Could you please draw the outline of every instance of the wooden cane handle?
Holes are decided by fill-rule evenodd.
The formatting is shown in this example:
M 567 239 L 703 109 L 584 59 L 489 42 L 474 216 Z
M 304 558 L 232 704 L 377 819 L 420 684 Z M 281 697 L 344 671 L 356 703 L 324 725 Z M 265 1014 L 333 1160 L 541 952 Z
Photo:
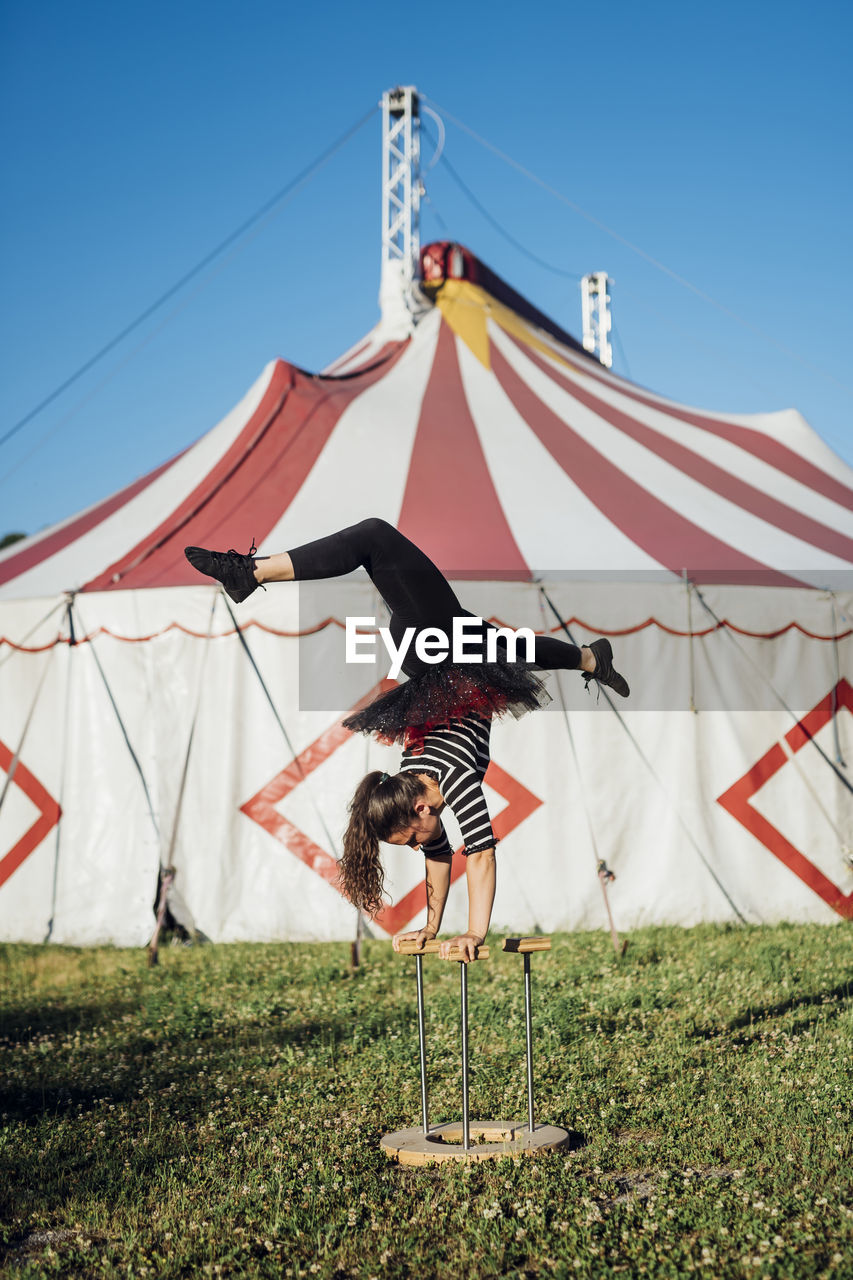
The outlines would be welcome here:
M 523 954 L 528 953 L 550 951 L 551 947 L 551 937 L 539 936 L 532 937 L 504 938 L 502 945 L 502 951 Z
M 419 947 L 415 939 L 405 939 L 400 942 L 398 954 L 407 955 L 439 955 L 441 944 L 439 940 L 430 940 L 425 942 L 423 946 Z M 475 959 L 485 959 L 489 957 L 489 947 L 482 945 L 475 949 Z M 459 948 L 455 946 L 451 950 L 448 959 L 458 961 L 462 954 Z

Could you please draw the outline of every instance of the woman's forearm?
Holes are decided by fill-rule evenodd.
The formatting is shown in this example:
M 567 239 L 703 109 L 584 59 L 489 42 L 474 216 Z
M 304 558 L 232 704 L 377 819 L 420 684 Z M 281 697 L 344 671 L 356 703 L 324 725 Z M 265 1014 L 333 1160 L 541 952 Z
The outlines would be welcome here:
M 468 933 L 485 940 L 488 931 L 495 894 L 496 884 L 496 859 L 494 849 L 487 849 L 467 855 L 466 864 L 466 873 L 469 904 Z
M 451 873 L 451 859 L 443 860 L 426 858 L 426 882 L 427 916 L 425 928 L 434 937 L 438 935 L 449 890 Z

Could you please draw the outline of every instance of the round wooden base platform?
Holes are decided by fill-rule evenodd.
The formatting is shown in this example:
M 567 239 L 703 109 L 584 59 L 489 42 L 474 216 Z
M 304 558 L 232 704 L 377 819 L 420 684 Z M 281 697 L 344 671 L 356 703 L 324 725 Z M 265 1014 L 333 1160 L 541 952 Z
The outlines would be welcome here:
M 424 1165 L 447 1161 L 469 1161 L 493 1159 L 505 1156 L 516 1157 L 561 1147 L 569 1142 L 570 1134 L 560 1127 L 544 1124 L 536 1125 L 532 1135 L 526 1124 L 515 1124 L 498 1121 L 470 1121 L 470 1145 L 467 1151 L 462 1146 L 462 1122 L 449 1122 L 431 1126 L 429 1135 L 425 1136 L 422 1128 L 409 1128 L 384 1135 L 379 1144 L 388 1157 L 404 1165 Z

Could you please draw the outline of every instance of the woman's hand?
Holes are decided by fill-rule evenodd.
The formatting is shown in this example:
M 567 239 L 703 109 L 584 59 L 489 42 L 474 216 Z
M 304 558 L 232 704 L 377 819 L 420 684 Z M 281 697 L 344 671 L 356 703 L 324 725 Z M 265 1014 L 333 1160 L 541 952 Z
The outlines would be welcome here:
M 395 952 L 399 952 L 401 942 L 412 940 L 416 941 L 418 949 L 422 949 L 425 942 L 434 939 L 435 934 L 427 929 L 422 929 L 418 931 L 411 931 L 400 933 L 394 936 L 392 940 L 393 948 Z
M 458 959 L 466 963 L 476 959 L 476 949 L 484 943 L 484 937 L 469 932 L 441 942 L 439 953 L 442 959 L 449 959 L 452 947 L 458 947 L 460 954 Z

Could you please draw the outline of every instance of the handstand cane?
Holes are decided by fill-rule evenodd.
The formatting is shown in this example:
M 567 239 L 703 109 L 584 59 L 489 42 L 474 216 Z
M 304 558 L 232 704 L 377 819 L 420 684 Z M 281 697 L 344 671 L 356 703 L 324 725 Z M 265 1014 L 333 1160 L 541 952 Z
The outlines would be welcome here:
M 429 1133 L 426 1070 L 425 1026 L 424 1009 L 423 972 L 423 953 L 416 953 L 417 1008 L 418 1014 L 419 1048 L 421 1084 L 421 1095 L 424 1137 L 428 1137 Z
M 429 1125 L 427 1102 L 426 1062 L 422 961 L 425 954 L 439 955 L 441 944 L 433 939 L 420 948 L 412 938 L 398 943 L 399 954 L 416 957 L 416 965 L 423 1128 L 407 1128 L 383 1135 L 379 1143 L 386 1155 L 402 1164 L 414 1166 L 457 1160 L 468 1161 L 527 1155 L 568 1145 L 571 1135 L 567 1130 L 547 1123 L 535 1124 L 533 1096 L 531 986 L 530 954 L 535 951 L 550 951 L 550 939 L 543 936 L 528 938 L 508 938 L 503 944 L 503 950 L 524 955 L 525 1009 L 528 1103 L 528 1125 L 496 1120 L 470 1120 L 469 1111 L 468 1068 L 468 966 L 461 958 L 461 952 L 454 946 L 447 958 L 460 963 L 463 1118 L 461 1124 L 453 1121 Z M 489 952 L 487 945 L 475 949 L 474 959 L 487 959 Z
M 532 1051 L 532 1012 L 530 956 L 533 951 L 550 951 L 552 942 L 549 937 L 505 938 L 501 948 L 506 952 L 522 953 L 524 964 L 525 1018 L 526 1030 L 526 1055 L 528 1102 L 528 1128 L 531 1136 L 535 1131 L 534 1112 L 533 1068 Z
M 420 949 L 413 940 L 405 940 L 400 943 L 400 954 L 415 955 L 416 966 L 421 1094 L 424 1137 L 429 1137 L 427 1090 L 422 957 L 427 954 L 439 954 L 441 944 L 435 940 L 428 941 Z M 460 959 L 460 950 L 455 946 L 447 959 L 458 961 L 460 965 L 460 1003 L 462 1062 L 463 1144 L 463 1150 L 468 1151 L 470 1146 L 469 1092 L 468 1083 L 468 1011 L 467 964 Z M 489 948 L 482 945 L 476 949 L 475 958 L 482 959 L 488 958 Z

